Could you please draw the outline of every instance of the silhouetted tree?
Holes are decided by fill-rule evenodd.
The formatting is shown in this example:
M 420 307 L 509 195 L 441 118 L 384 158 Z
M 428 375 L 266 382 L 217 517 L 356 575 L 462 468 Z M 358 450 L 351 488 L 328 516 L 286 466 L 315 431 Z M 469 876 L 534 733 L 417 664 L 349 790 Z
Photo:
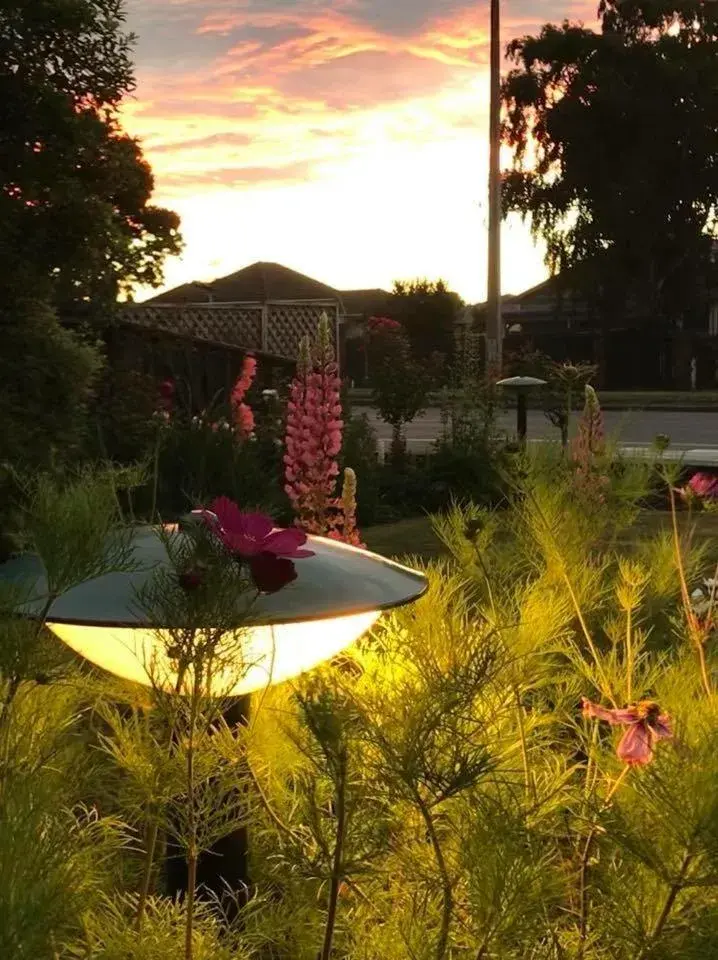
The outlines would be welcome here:
M 553 272 L 572 267 L 572 283 L 591 295 L 603 318 L 618 319 L 627 307 L 654 321 L 679 321 L 687 327 L 703 313 L 712 273 L 711 246 L 718 191 L 718 4 L 693 0 L 601 0 L 599 32 L 568 22 L 544 26 L 539 34 L 514 40 L 507 49 L 515 65 L 503 84 L 504 140 L 514 151 L 513 169 L 504 176 L 504 210 L 521 212 L 547 246 L 547 261 Z
M 130 55 L 134 38 L 124 30 L 124 0 L 6 0 L 0 7 L 0 99 L 3 120 L 0 124 L 0 297 L 5 304 L 28 292 L 63 312 L 93 307 L 98 311 L 137 284 L 159 285 L 165 257 L 180 250 L 179 219 L 173 212 L 150 204 L 154 178 L 136 140 L 123 133 L 118 120 L 118 105 L 135 88 Z
M 435 368 L 441 357 L 445 363 L 452 359 L 454 347 L 454 328 L 456 316 L 463 303 L 458 295 L 450 291 L 441 279 L 436 282 L 421 279 L 412 281 L 395 281 L 387 312 L 390 317 L 400 322 L 411 344 L 412 352 L 418 361 L 428 362 L 434 354 L 432 362 Z

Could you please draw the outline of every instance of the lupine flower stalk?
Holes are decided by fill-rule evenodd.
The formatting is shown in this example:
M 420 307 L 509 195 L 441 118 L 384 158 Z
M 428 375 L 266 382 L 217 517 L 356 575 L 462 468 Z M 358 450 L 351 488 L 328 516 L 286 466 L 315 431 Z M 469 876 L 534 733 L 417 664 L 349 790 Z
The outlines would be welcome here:
M 287 414 L 284 463 L 285 467 L 285 490 L 294 508 L 298 525 L 308 533 L 326 535 L 331 527 L 330 514 L 334 506 L 336 481 L 339 471 L 337 457 L 341 448 L 343 424 L 341 417 L 340 389 L 341 385 L 333 347 L 329 322 L 326 314 L 322 314 L 315 343 L 305 337 L 300 345 L 300 353 L 296 374 L 291 385 Z
M 609 479 L 600 473 L 599 461 L 606 453 L 603 416 L 596 392 L 588 383 L 585 387 L 585 403 L 583 412 L 578 424 L 578 432 L 572 446 L 573 459 L 576 469 L 576 480 L 578 485 L 585 493 L 596 496 L 600 503 L 604 500 L 604 491 Z
M 176 385 L 173 379 L 167 378 L 159 385 L 158 394 L 155 410 L 153 414 L 154 418 L 165 424 L 169 423 L 172 417 L 174 411 L 176 390 Z
M 255 357 L 248 355 L 244 359 L 241 372 L 231 392 L 230 403 L 235 429 L 242 439 L 248 439 L 254 433 L 254 416 L 250 406 L 243 401 L 253 382 L 256 372 L 257 361 Z
M 357 503 L 356 499 L 357 485 L 356 472 L 348 466 L 344 471 L 341 497 L 335 501 L 336 512 L 333 526 L 328 533 L 328 537 L 359 547 L 364 547 L 357 525 L 356 518 Z

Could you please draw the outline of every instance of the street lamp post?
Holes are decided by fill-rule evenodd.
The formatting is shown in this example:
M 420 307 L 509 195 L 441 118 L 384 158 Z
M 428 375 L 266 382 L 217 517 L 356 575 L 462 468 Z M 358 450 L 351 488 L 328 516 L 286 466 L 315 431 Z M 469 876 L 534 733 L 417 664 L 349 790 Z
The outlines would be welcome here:
M 538 378 L 527 376 L 515 376 L 497 381 L 497 386 L 507 388 L 516 394 L 517 404 L 517 437 L 521 446 L 525 446 L 527 433 L 527 397 L 532 388 L 546 385 L 546 381 Z
M 489 209 L 486 331 L 486 372 L 501 370 L 502 361 L 503 324 L 501 306 L 501 194 L 500 143 L 501 135 L 500 112 L 500 0 L 490 0 L 490 99 L 489 122 Z

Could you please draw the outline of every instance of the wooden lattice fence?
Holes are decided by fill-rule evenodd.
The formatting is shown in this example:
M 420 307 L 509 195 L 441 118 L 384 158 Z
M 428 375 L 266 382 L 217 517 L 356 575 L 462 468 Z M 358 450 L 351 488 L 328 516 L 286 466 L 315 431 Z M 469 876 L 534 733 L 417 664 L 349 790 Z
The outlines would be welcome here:
M 257 351 L 280 359 L 296 360 L 299 342 L 303 336 L 314 333 L 322 313 L 326 313 L 333 322 L 338 336 L 339 306 L 335 300 L 320 301 L 271 301 L 263 303 L 149 304 L 131 305 L 123 308 L 120 323 L 136 328 L 164 333 L 184 339 L 237 349 Z

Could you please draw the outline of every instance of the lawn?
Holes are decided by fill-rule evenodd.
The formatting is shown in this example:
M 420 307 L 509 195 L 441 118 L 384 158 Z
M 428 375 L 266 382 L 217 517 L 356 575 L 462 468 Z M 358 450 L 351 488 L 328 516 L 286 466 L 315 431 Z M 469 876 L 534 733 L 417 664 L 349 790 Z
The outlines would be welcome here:
M 425 516 L 400 521 L 396 523 L 376 526 L 362 531 L 368 549 L 385 556 L 398 557 L 414 555 L 430 560 L 447 552 L 433 531 L 430 518 Z M 640 516 L 630 533 L 622 539 L 627 546 L 632 540 L 641 539 L 671 528 L 671 516 L 669 511 L 646 510 Z M 701 512 L 694 515 L 693 520 L 698 541 L 714 541 L 716 545 L 709 548 L 709 556 L 718 562 L 718 514 Z M 684 525 L 687 515 L 679 513 L 679 524 Z

